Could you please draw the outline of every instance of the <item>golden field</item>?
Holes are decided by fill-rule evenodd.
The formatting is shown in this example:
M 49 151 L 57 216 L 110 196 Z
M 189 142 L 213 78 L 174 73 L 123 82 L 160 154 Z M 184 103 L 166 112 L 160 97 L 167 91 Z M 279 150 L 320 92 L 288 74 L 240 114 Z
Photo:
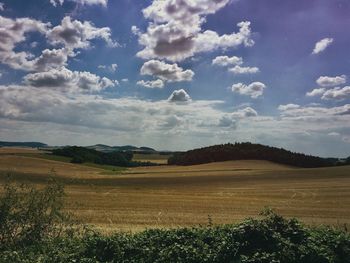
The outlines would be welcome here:
M 136 231 L 152 227 L 165 227 L 188 226 L 208 223 L 208 216 L 215 224 L 235 222 L 249 216 L 257 216 L 262 209 L 267 206 L 288 217 L 296 217 L 309 224 L 328 224 L 340 226 L 350 223 L 350 166 L 309 169 L 294 168 L 265 161 L 234 161 L 188 166 L 174 166 L 140 167 L 123 170 L 106 167 L 71 164 L 66 162 L 52 160 L 42 152 L 29 150 L 1 148 L 0 153 L 0 175 L 2 184 L 9 171 L 15 180 L 33 182 L 37 184 L 44 183 L 53 169 L 57 178 L 65 183 L 66 199 L 66 209 L 71 212 L 81 221 L 92 225 L 105 231 L 116 230 L 129 230 Z

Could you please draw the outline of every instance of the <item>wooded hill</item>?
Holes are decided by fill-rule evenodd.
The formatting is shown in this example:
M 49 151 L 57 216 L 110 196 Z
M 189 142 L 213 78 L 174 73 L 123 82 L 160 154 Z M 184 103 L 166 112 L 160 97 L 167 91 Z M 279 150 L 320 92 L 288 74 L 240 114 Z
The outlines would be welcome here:
M 293 152 L 280 148 L 272 147 L 259 144 L 254 144 L 246 142 L 247 143 L 240 143 L 230 144 L 232 143 L 218 145 L 196 149 L 181 153 L 178 153 L 168 159 L 168 164 L 177 165 L 190 165 L 233 160 L 247 160 L 251 159 L 256 160 L 265 160 L 288 165 L 307 168 L 333 166 L 337 164 L 334 160 Z
M 61 148 L 52 150 L 52 154 L 60 156 L 70 157 L 72 163 L 92 163 L 109 165 L 125 167 L 145 166 L 156 165 L 149 162 L 138 162 L 132 161 L 133 153 L 129 151 L 125 151 L 121 152 L 122 151 L 108 152 L 101 152 L 93 149 L 89 149 L 84 147 L 72 146 Z
M 39 142 L 14 142 L 0 141 L 0 147 L 25 147 L 36 148 L 47 147 L 47 144 L 46 144 Z

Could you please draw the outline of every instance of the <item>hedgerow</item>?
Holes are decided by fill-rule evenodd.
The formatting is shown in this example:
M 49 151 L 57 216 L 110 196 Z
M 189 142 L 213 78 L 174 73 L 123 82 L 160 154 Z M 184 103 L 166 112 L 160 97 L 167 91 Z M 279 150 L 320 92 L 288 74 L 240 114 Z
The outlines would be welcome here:
M 287 219 L 267 209 L 261 219 L 249 218 L 238 224 L 215 226 L 211 225 L 188 228 L 166 229 L 150 229 L 136 234 L 118 232 L 112 235 L 104 235 L 90 229 L 69 231 L 61 231 L 59 235 L 53 235 L 54 230 L 63 225 L 61 206 L 55 206 L 58 218 L 54 217 L 46 221 L 47 216 L 53 216 L 50 212 L 53 203 L 48 202 L 44 210 L 42 201 L 54 199 L 47 199 L 48 195 L 54 194 L 58 203 L 62 202 L 62 191 L 50 184 L 49 189 L 20 191 L 14 192 L 28 195 L 24 197 L 30 199 L 33 193 L 44 198 L 32 198 L 30 203 L 33 214 L 44 218 L 44 225 L 40 233 L 29 237 L 25 235 L 25 243 L 22 235 L 17 239 L 1 243 L 0 250 L 0 262 L 12 262 L 16 263 L 33 262 L 139 262 L 147 263 L 174 262 L 182 262 L 255 263 L 345 263 L 350 262 L 350 236 L 347 231 L 324 226 L 310 227 L 304 225 L 295 219 Z M 2 209 L 8 214 L 12 207 L 17 207 L 14 211 L 20 212 L 14 198 L 9 196 L 6 190 L 1 199 Z M 19 224 L 30 224 L 35 215 L 26 221 L 13 222 Z M 8 231 L 2 226 L 0 236 Z M 39 202 L 37 207 L 38 211 L 34 212 L 35 202 Z M 13 194 L 13 187 L 7 187 Z

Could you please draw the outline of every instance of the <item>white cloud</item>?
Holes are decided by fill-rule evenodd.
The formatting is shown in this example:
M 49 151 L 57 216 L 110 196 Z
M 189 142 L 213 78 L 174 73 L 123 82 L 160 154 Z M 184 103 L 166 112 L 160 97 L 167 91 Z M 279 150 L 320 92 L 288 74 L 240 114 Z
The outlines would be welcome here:
M 238 65 L 234 67 L 229 69 L 229 71 L 235 74 L 254 74 L 259 72 L 260 71 L 259 68 L 255 67 L 242 67 Z
M 238 110 L 233 113 L 233 116 L 236 117 L 243 118 L 250 117 L 254 117 L 258 116 L 258 115 L 257 111 L 250 107 L 246 107 L 242 109 L 240 109 Z
M 69 144 L 85 145 L 95 143 L 113 144 L 117 140 L 127 144 L 146 145 L 160 149 L 179 150 L 187 150 L 192 148 L 232 141 L 248 141 L 274 145 L 297 151 L 326 156 L 337 155 L 348 155 L 349 141 L 344 139 L 350 128 L 350 104 L 332 108 L 317 106 L 302 106 L 282 112 L 279 117 L 255 115 L 253 110 L 240 109 L 230 113 L 220 110 L 219 104 L 223 104 L 223 101 L 199 101 L 193 100 L 189 103 L 170 103 L 166 99 L 158 101 L 143 100 L 136 98 L 110 98 L 88 93 L 68 94 L 52 88 L 40 88 L 24 86 L 0 86 L 0 132 L 3 138 L 21 140 L 35 139 L 47 142 L 52 145 Z M 327 135 L 331 131 L 336 131 L 342 134 L 338 139 Z M 222 126 L 226 117 L 228 118 L 226 126 Z M 319 144 L 320 140 L 325 141 L 326 146 Z
M 219 120 L 218 126 L 221 127 L 235 129 L 237 128 L 237 121 L 236 119 L 231 116 L 233 115 L 225 114 L 227 115 L 223 115 Z
M 286 111 L 295 109 L 299 109 L 300 107 L 300 105 L 296 104 L 288 104 L 284 105 L 279 105 L 278 110 L 282 111 Z
M 195 73 L 191 70 L 183 70 L 183 68 L 178 66 L 175 62 L 175 64 L 168 64 L 164 62 L 157 60 L 151 60 L 144 63 L 140 70 L 141 75 L 149 75 L 154 76 L 168 82 L 170 82 L 191 81 Z
M 100 5 L 106 7 L 108 2 L 108 0 L 67 0 L 70 1 L 78 3 L 76 4 L 87 5 Z M 65 0 L 50 0 L 50 3 L 54 6 L 56 7 L 58 5 L 63 5 L 63 4 Z
M 244 119 L 258 116 L 258 113 L 254 109 L 250 107 L 245 107 L 247 108 L 240 109 L 230 114 L 224 114 L 219 120 L 218 126 L 221 127 L 226 127 L 236 129 L 238 126 L 239 122 L 243 120 Z
M 337 132 L 331 132 L 327 134 L 330 136 L 339 136 L 341 135 Z
M 215 122 L 218 115 L 222 114 L 212 106 L 222 101 L 194 101 L 190 103 L 185 103 L 191 101 L 187 93 L 181 90 L 174 92 L 169 100 L 151 101 L 145 101 L 135 98 L 125 98 L 113 99 L 91 94 L 75 94 L 74 98 L 65 93 L 54 89 L 22 86 L 0 86 L 0 119 L 4 119 L 20 121 L 44 123 L 54 123 L 72 126 L 89 127 L 97 129 L 110 129 L 111 131 L 132 132 L 134 139 L 142 137 L 145 131 L 155 134 L 161 134 L 164 132 L 159 133 L 159 129 L 167 128 L 171 129 L 181 123 L 185 125 L 181 127 L 181 132 L 188 131 L 193 131 L 200 129 L 199 124 L 203 121 Z
M 346 83 L 347 79 L 348 78 L 344 75 L 342 75 L 340 76 L 331 77 L 327 76 L 320 76 L 316 81 L 317 84 L 323 87 L 330 87 L 340 85 Z
M 15 48 L 17 44 L 23 42 L 26 38 L 25 34 L 31 32 L 38 32 L 44 34 L 46 33 L 50 24 L 39 21 L 34 19 L 26 18 L 22 18 L 12 19 L 1 16 L 0 17 L 0 63 L 6 64 L 15 69 L 30 68 L 32 65 L 31 59 L 33 58 L 33 54 L 23 51 L 16 52 Z
M 226 56 L 217 56 L 216 58 L 212 60 L 212 64 L 215 65 L 224 66 L 237 65 L 241 65 L 243 63 L 243 59 L 240 57 L 234 56 L 230 57 Z
M 109 27 L 105 27 L 99 28 L 95 27 L 93 23 L 86 21 L 82 22 L 77 20 L 72 21 L 70 17 L 67 16 L 62 19 L 61 24 L 51 29 L 47 34 L 47 36 L 50 42 L 55 45 L 62 44 L 67 48 L 74 49 L 80 48 L 83 49 L 89 48 L 91 45 L 90 40 L 98 38 L 104 40 L 109 46 L 114 47 L 119 46 L 119 44 L 111 39 L 111 31 Z
M 157 79 L 157 80 L 146 81 L 142 80 L 138 81 L 137 84 L 138 85 L 148 88 L 162 88 L 164 87 L 164 83 L 161 79 Z
M 210 51 L 218 49 L 225 49 L 237 47 L 241 45 L 248 46 L 252 46 L 254 43 L 251 37 L 250 22 L 241 22 L 237 24 L 239 28 L 239 32 L 230 34 L 226 34 L 219 36 L 215 31 L 209 30 L 203 31 L 201 27 L 205 20 L 205 16 L 209 14 L 213 14 L 226 5 L 230 0 L 219 0 L 215 1 L 209 0 L 194 1 L 176 0 L 154 0 L 152 4 L 143 10 L 144 17 L 152 21 L 149 24 L 146 32 L 142 33 L 138 28 L 132 26 L 132 32 L 138 35 L 140 44 L 145 48 L 136 54 L 143 59 L 153 59 L 151 58 L 165 59 L 173 61 L 180 61 L 192 56 L 197 53 Z
M 332 44 L 334 40 L 332 39 L 334 38 L 325 38 L 321 40 L 316 43 L 314 48 L 312 54 L 317 54 L 323 52 L 328 46 Z
M 4 11 L 5 7 L 5 4 L 1 2 L 0 3 L 0 11 Z
M 318 121 L 322 117 L 337 116 L 346 115 L 350 115 L 350 104 L 344 104 L 346 105 L 330 108 L 329 108 L 318 106 L 304 106 L 304 107 L 297 105 L 294 107 L 287 106 L 290 105 L 295 105 L 293 104 L 289 104 L 285 105 L 280 105 L 279 110 L 283 111 L 282 112 L 282 116 L 287 116 L 305 120 L 305 116 L 306 117 L 316 118 Z
M 319 96 L 323 95 L 323 93 L 327 90 L 324 88 L 315 88 L 317 89 L 313 89 L 311 92 L 307 92 L 306 95 L 307 96 L 311 97 L 315 96 Z
M 169 102 L 182 103 L 186 103 L 191 101 L 191 98 L 184 89 L 179 89 L 181 90 L 176 90 L 172 93 L 168 99 Z
M 39 88 L 54 88 L 58 90 L 72 92 L 98 92 L 105 88 L 109 87 L 113 87 L 119 83 L 117 81 L 113 81 L 105 77 L 100 77 L 96 75 L 89 72 L 69 71 L 71 70 L 64 68 L 59 69 L 52 69 L 49 71 L 29 74 L 24 77 L 24 82 L 28 85 Z
M 346 86 L 342 88 L 338 87 L 333 88 L 324 92 L 322 99 L 327 100 L 342 100 L 349 99 L 350 97 L 350 86 Z
M 110 37 L 111 35 L 109 27 L 97 28 L 90 22 L 71 21 L 70 17 L 66 17 L 62 20 L 62 24 L 50 30 L 51 24 L 28 18 L 11 19 L 0 16 L 0 62 L 9 66 L 15 69 L 30 71 L 46 71 L 53 68 L 59 68 L 67 65 L 67 58 L 77 56 L 73 49 L 80 48 L 86 48 L 90 47 L 90 41 L 96 38 L 100 38 L 107 42 L 107 44 L 113 46 L 118 45 Z M 48 38 L 49 42 L 55 45 L 64 45 L 64 47 L 56 49 L 44 49 L 39 57 L 36 57 L 28 51 L 15 51 L 18 44 L 26 40 L 26 34 L 30 32 L 38 32 L 44 35 Z
M 264 90 L 266 87 L 266 85 L 260 82 L 253 82 L 252 84 L 246 85 L 242 83 L 233 84 L 231 88 L 232 91 L 239 94 L 244 95 L 250 96 L 250 97 L 255 99 L 262 95 Z
M 104 69 L 108 70 L 112 72 L 116 72 L 116 71 L 118 67 L 118 65 L 114 63 L 115 64 L 107 65 L 99 65 L 98 68 L 100 69 Z

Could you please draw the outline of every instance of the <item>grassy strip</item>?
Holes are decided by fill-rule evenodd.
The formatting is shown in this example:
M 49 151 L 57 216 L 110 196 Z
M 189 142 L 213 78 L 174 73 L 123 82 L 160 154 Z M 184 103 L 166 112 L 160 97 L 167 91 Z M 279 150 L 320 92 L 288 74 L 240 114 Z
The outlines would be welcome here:
M 103 165 L 92 163 L 84 163 L 80 165 L 82 165 L 90 167 L 102 169 L 108 171 L 104 174 L 118 174 L 122 173 L 122 172 L 127 170 L 127 168 L 123 167 L 108 165 Z
M 51 154 L 41 153 L 19 153 L 14 155 L 37 158 L 48 160 L 57 161 L 67 163 L 71 163 L 72 158 L 68 157 L 55 155 Z M 92 163 L 83 163 L 81 164 L 76 164 L 74 165 L 79 165 L 91 167 L 106 170 L 105 174 L 119 174 L 124 171 L 128 169 L 124 167 L 123 167 L 108 165 L 104 165 Z

